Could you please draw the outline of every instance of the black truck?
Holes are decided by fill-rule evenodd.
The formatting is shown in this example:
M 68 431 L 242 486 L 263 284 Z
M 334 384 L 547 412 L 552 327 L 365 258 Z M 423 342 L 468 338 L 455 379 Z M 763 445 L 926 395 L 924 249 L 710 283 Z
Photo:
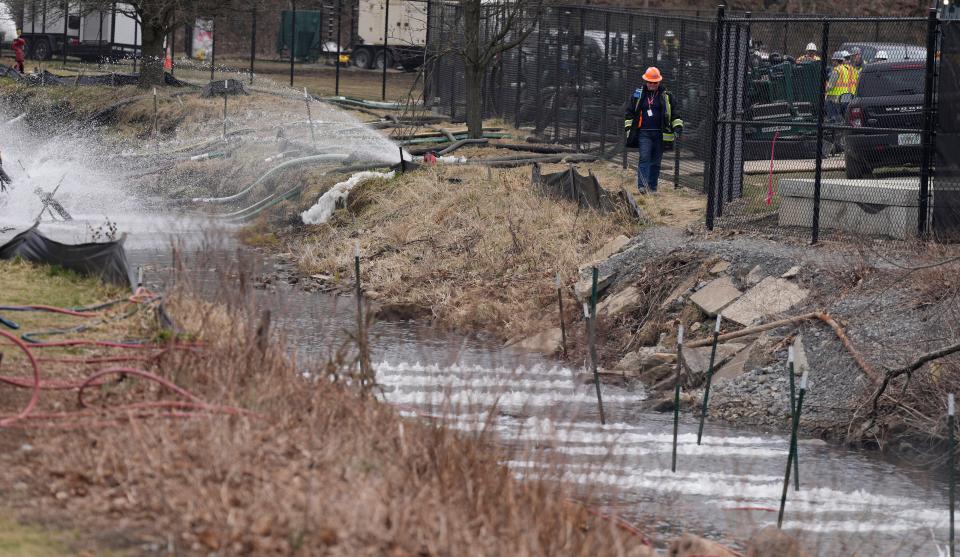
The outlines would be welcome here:
M 848 106 L 846 114 L 847 123 L 852 129 L 847 132 L 845 140 L 846 177 L 853 179 L 863 178 L 879 167 L 906 166 L 919 166 L 921 159 L 921 136 L 925 78 L 925 61 L 902 61 L 867 64 L 861 72 L 856 94 Z M 888 128 L 902 131 L 875 131 L 871 128 Z

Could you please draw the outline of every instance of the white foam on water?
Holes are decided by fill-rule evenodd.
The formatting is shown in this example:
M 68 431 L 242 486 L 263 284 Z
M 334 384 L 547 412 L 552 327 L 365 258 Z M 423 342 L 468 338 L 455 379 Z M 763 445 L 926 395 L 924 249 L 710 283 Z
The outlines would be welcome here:
M 571 378 L 578 373 L 568 368 L 555 366 L 550 367 L 539 365 L 527 367 L 521 366 L 508 368 L 504 367 L 485 367 L 477 365 L 465 365 L 457 364 L 446 366 L 442 366 L 435 364 L 424 364 L 420 362 L 406 363 L 379 362 L 373 365 L 378 375 L 382 373 L 387 374 L 402 374 L 406 372 L 413 372 L 444 375 L 485 374 L 520 376 L 526 375 L 553 376 Z
M 518 391 L 505 391 L 501 393 L 461 392 L 451 393 L 429 392 L 400 392 L 384 393 L 385 401 L 395 404 L 412 405 L 441 405 L 454 407 L 463 406 L 493 406 L 517 408 L 518 407 L 548 407 L 560 404 L 579 403 L 596 404 L 596 399 L 587 394 L 534 394 Z M 639 402 L 639 398 L 632 396 L 614 395 L 604 398 L 604 403 L 619 403 L 626 404 Z
M 509 389 L 553 389 L 565 391 L 571 391 L 579 387 L 571 381 L 555 380 L 540 381 L 536 380 L 508 379 L 484 378 L 468 379 L 443 378 L 416 376 L 412 377 L 401 375 L 377 375 L 377 382 L 388 386 L 411 388 L 433 387 L 438 388 L 494 389 L 498 388 Z
M 347 180 L 337 183 L 322 195 L 314 205 L 300 215 L 304 224 L 318 225 L 326 223 L 335 211 L 338 203 L 346 199 L 351 190 L 363 182 L 375 179 L 390 179 L 394 177 L 395 173 L 391 171 L 386 173 L 371 171 L 362 171 L 351 175 Z

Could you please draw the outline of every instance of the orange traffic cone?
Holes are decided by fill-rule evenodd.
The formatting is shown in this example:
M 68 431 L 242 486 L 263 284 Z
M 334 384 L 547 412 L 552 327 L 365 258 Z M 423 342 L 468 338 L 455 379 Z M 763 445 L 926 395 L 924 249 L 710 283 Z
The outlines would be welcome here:
M 165 52 L 164 70 L 168 71 L 172 71 L 173 65 L 171 53 L 168 47 Z

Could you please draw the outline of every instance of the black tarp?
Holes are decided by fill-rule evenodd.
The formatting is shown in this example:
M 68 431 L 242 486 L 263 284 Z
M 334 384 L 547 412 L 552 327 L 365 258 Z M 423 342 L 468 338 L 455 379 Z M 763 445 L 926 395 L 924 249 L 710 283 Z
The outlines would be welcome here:
M 587 176 L 580 175 L 573 166 L 562 172 L 547 174 L 542 174 L 539 164 L 534 164 L 532 180 L 533 184 L 543 194 L 550 195 L 576 201 L 583 207 L 590 207 L 603 212 L 608 212 L 614 209 L 616 205 L 614 198 L 600 186 L 599 182 L 592 172 L 588 172 Z
M 137 85 L 139 78 L 139 74 L 116 73 L 96 75 L 58 76 L 46 70 L 39 74 L 21 74 L 13 68 L 0 64 L 0 77 L 9 77 L 28 85 L 62 85 L 67 86 L 71 85 L 88 86 L 118 86 Z M 164 75 L 164 82 L 166 86 L 181 87 L 188 85 L 167 72 Z
M 223 80 L 214 80 L 209 82 L 203 89 L 200 96 L 206 98 L 228 95 L 249 95 L 245 88 L 243 82 L 237 79 L 225 79 Z
M 86 243 L 73 245 L 65 244 L 47 238 L 34 227 L 20 233 L 0 248 L 0 260 L 10 260 L 18 257 L 31 262 L 56 265 L 83 275 L 97 277 L 106 282 L 133 289 L 135 279 L 131 273 L 122 241 L 98 243 Z M 0 277 L 0 287 L 2 287 L 2 277 Z

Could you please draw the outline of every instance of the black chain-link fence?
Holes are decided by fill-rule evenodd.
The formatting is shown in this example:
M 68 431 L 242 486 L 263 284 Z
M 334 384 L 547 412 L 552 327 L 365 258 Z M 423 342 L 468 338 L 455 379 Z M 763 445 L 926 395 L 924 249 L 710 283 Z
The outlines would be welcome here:
M 532 28 L 520 45 L 501 54 L 488 70 L 483 89 L 484 118 L 498 118 L 544 142 L 561 144 L 582 152 L 594 152 L 603 157 L 620 160 L 624 166 L 636 167 L 638 154 L 624 149 L 623 115 L 625 102 L 642 83 L 641 76 L 649 66 L 658 66 L 686 128 L 677 148 L 664 157 L 661 181 L 703 190 L 703 163 L 709 152 L 709 122 L 715 25 L 714 20 L 691 9 L 655 14 L 616 9 L 576 6 L 552 6 L 525 13 L 522 24 L 513 24 L 511 33 Z M 465 118 L 466 98 L 463 60 L 456 52 L 463 39 L 462 10 L 458 4 L 434 2 L 431 14 L 427 98 L 434 110 L 461 121 Z M 490 5 L 482 27 L 482 41 L 487 41 L 504 26 L 501 7 Z
M 909 240 L 935 231 L 940 237 L 957 228 L 949 175 L 956 164 L 948 153 L 958 146 L 946 130 L 956 126 L 955 110 L 937 110 L 938 99 L 948 100 L 958 82 L 937 84 L 937 72 L 956 75 L 955 62 L 937 58 L 942 27 L 933 11 L 928 18 L 845 18 L 719 17 L 719 66 L 715 109 L 714 145 L 709 168 L 707 226 L 750 228 L 807 235 L 814 242 L 827 235 L 878 236 Z M 943 36 L 944 54 L 953 37 Z
M 932 194 L 932 230 L 935 238 L 946 241 L 960 241 L 960 20 L 948 20 L 941 23 L 939 58 L 936 93 L 936 116 L 935 135 L 932 142 L 934 147 L 931 190 Z

